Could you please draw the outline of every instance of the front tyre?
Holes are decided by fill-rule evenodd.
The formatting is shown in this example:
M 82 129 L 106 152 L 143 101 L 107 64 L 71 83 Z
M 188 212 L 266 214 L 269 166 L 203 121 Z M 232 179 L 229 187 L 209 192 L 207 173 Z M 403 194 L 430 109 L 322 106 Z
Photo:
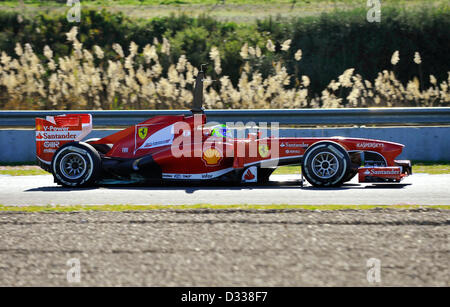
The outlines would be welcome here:
M 82 142 L 72 142 L 67 144 L 66 144 L 57 150 L 52 160 L 51 167 L 56 183 L 68 187 L 84 187 L 93 185 L 97 180 L 101 171 L 101 159 L 99 153 L 89 144 Z
M 327 141 L 323 141 L 315 144 L 309 148 L 305 153 L 302 166 L 302 172 L 307 181 L 315 187 L 338 187 L 342 185 L 346 178 L 346 175 L 350 167 L 350 158 L 346 150 L 338 143 Z

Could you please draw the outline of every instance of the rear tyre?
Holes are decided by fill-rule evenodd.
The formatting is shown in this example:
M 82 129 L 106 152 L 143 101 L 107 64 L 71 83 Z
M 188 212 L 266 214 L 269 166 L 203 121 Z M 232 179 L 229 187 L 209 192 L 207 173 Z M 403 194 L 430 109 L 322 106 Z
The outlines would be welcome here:
M 112 148 L 112 146 L 108 144 L 91 144 L 91 142 L 94 142 L 100 140 L 100 138 L 92 138 L 85 141 L 83 142 L 87 143 L 97 150 L 99 153 L 104 155 L 108 153 Z
M 329 141 L 322 141 L 324 142 L 319 142 L 310 147 L 305 153 L 302 165 L 302 172 L 307 181 L 315 187 L 338 187 L 342 185 L 346 178 L 350 165 L 350 158 L 346 150 L 339 144 Z
M 66 144 L 57 150 L 52 160 L 51 169 L 55 179 L 55 182 L 63 186 L 70 187 L 84 187 L 93 185 L 97 180 L 101 172 L 101 159 L 99 153 L 89 144 L 82 142 L 72 142 Z

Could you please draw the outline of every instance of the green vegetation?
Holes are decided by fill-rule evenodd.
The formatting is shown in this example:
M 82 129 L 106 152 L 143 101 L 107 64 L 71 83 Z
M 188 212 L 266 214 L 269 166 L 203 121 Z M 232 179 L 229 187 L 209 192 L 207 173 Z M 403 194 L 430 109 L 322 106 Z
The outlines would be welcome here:
M 21 169 L 19 166 L 18 168 L 10 169 L 1 169 L 0 167 L 0 175 L 20 176 L 24 176 L 41 175 L 49 175 L 49 173 L 41 169 Z
M 174 6 L 197 5 L 218 5 L 241 4 L 274 5 L 286 4 L 289 5 L 306 6 L 317 3 L 323 3 L 332 6 L 340 4 L 361 4 L 360 0 L 291 0 L 222 0 L 82 0 L 82 5 L 95 6 L 100 6 L 107 5 L 111 6 L 126 5 L 140 6 L 145 5 L 170 5 Z M 59 6 L 67 3 L 67 0 L 24 0 L 23 3 L 27 6 L 35 5 L 36 6 Z M 419 0 L 383 0 L 383 4 L 390 5 L 402 5 L 420 2 L 424 2 Z M 13 7 L 20 7 L 21 5 L 20 1 L 0 0 L 0 5 L 5 5 Z
M 366 21 L 367 10 L 365 6 L 350 10 L 338 11 L 307 17 L 271 17 L 258 20 L 250 24 L 220 21 L 208 15 L 193 17 L 183 14 L 147 19 L 130 18 L 121 13 L 114 14 L 105 10 L 82 10 L 82 22 L 78 24 L 69 23 L 64 12 L 48 14 L 39 11 L 35 17 L 18 17 L 18 12 L 0 11 L 0 50 L 14 56 L 16 43 L 29 43 L 35 52 L 44 60 L 43 49 L 47 44 L 52 49 L 56 59 L 72 53 L 72 45 L 66 41 L 66 33 L 75 25 L 79 26 L 79 39 L 85 48 L 91 49 L 96 44 L 105 49 L 105 60 L 118 58 L 112 49 L 113 43 L 118 43 L 126 50 L 132 41 L 141 47 L 152 43 L 156 37 L 160 42 L 164 36 L 170 40 L 172 48 L 170 56 L 160 58 L 164 75 L 171 64 L 175 64 L 179 57 L 184 54 L 195 67 L 210 61 L 209 54 L 212 46 L 218 46 L 222 65 L 221 75 L 228 75 L 235 86 L 238 82 L 245 62 L 239 54 L 244 43 L 262 48 L 263 57 L 250 63 L 252 67 L 261 71 L 264 77 L 273 72 L 272 62 L 281 59 L 288 72 L 300 80 L 302 75 L 307 75 L 311 79 L 310 92 L 317 95 L 348 68 L 355 68 L 355 72 L 370 80 L 374 79 L 380 71 L 393 69 L 390 60 L 394 51 L 399 50 L 400 61 L 395 67 L 395 74 L 404 84 L 416 76 L 422 90 L 429 84 L 428 76 L 432 73 L 440 81 L 447 80 L 450 60 L 450 11 L 448 2 L 435 7 L 433 2 L 423 7 L 406 9 L 399 6 L 391 7 L 383 4 L 382 23 L 370 23 Z M 288 52 L 281 52 L 281 44 L 288 39 L 292 40 L 291 47 Z M 269 38 L 275 43 L 275 53 L 268 52 L 265 47 Z M 304 53 L 301 62 L 294 61 L 294 53 L 301 48 Z M 416 50 L 420 53 L 423 65 L 414 64 L 413 59 Z
M 439 174 L 450 174 L 450 163 L 442 163 L 436 164 L 429 162 L 418 162 L 413 164 L 413 173 L 418 173 Z
M 239 205 L 222 205 L 200 204 L 194 205 L 91 205 L 59 206 L 6 206 L 0 205 L 0 212 L 4 211 L 11 212 L 73 212 L 96 211 L 124 212 L 129 211 L 138 211 L 169 210 L 174 211 L 181 210 L 302 210 L 319 211 L 342 210 L 370 210 L 379 209 L 402 210 L 427 209 L 431 209 L 450 210 L 450 205 L 423 206 L 417 205 L 316 205 Z

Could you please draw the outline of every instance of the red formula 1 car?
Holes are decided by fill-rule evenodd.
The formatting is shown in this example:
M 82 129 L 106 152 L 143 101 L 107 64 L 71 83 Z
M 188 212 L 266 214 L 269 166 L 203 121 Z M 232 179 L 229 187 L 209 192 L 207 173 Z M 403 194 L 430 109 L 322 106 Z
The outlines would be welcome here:
M 411 163 L 406 160 L 394 160 L 402 151 L 403 145 L 379 140 L 337 137 L 326 138 L 272 137 L 263 137 L 261 131 L 240 138 L 234 137 L 233 132 L 244 131 L 237 129 L 233 130 L 224 125 L 209 126 L 202 108 L 204 72 L 200 71 L 197 77 L 194 93 L 194 104 L 191 115 L 157 116 L 145 121 L 103 138 L 81 141 L 92 131 L 92 118 L 90 114 L 74 114 L 48 117 L 44 119 L 36 118 L 36 147 L 38 162 L 42 168 L 52 173 L 57 184 L 72 187 L 80 187 L 112 182 L 173 181 L 218 181 L 234 183 L 263 183 L 268 181 L 271 174 L 277 166 L 293 164 L 301 165 L 302 174 L 311 185 L 318 187 L 337 187 L 359 175 L 359 182 L 398 182 L 411 173 Z

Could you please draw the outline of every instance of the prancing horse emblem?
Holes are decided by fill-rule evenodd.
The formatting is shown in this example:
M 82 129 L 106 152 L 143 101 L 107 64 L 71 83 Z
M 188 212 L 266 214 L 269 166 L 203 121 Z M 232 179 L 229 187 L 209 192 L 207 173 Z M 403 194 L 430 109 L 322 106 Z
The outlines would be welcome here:
M 138 134 L 141 139 L 145 139 L 148 133 L 148 128 L 146 127 L 142 127 L 138 129 Z

